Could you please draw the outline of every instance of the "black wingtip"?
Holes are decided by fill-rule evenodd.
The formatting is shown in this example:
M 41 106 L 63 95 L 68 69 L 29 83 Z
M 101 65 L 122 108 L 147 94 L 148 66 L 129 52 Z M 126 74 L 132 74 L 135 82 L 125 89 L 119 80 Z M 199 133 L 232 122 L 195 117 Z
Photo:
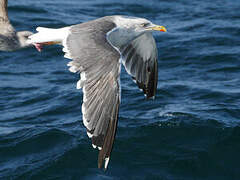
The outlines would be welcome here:
M 151 72 L 150 73 L 147 85 L 148 92 L 147 95 L 147 99 L 155 99 L 156 91 L 157 91 L 158 75 L 158 69 L 157 60 L 154 61 L 153 71 Z
M 98 168 L 103 168 L 105 172 L 107 169 L 110 158 L 111 153 L 113 148 L 114 141 L 116 134 L 118 120 L 119 104 L 119 97 L 117 97 L 117 103 L 114 105 L 113 110 L 114 108 L 113 115 L 113 116 L 110 121 L 108 127 L 107 133 L 104 138 L 104 142 L 102 148 L 99 152 L 98 159 Z M 103 166 L 104 163 L 104 168 Z
M 155 60 L 153 66 L 152 70 L 151 71 L 150 67 L 146 66 L 146 72 L 148 73 L 148 77 L 144 83 L 144 81 L 140 81 L 134 77 L 131 78 L 136 82 L 138 86 L 143 92 L 147 100 L 148 99 L 155 99 L 156 95 L 158 79 L 158 69 L 157 60 Z
M 147 100 L 152 100 L 150 99 L 154 100 L 156 96 L 155 97 L 156 93 L 157 85 L 156 83 L 158 82 L 153 82 L 155 81 L 151 82 L 150 82 L 148 87 L 142 83 L 141 82 L 137 82 L 138 87 L 143 90 L 144 96 L 145 96 Z

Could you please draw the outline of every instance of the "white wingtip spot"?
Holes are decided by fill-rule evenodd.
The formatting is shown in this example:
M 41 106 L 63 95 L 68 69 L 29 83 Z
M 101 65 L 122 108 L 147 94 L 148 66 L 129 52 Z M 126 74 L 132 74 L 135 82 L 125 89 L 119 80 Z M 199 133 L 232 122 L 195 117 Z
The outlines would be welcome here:
M 92 143 L 92 147 L 95 149 L 97 146 L 93 144 Z
M 98 150 L 102 150 L 102 147 L 98 147 Z
M 87 134 L 89 138 L 92 138 L 93 134 L 91 134 L 91 133 L 87 131 Z
M 150 99 L 155 100 L 155 96 L 151 96 L 153 97 L 150 97 Z
M 106 170 L 110 159 L 108 156 L 106 159 L 105 157 L 105 162 L 104 167 Z

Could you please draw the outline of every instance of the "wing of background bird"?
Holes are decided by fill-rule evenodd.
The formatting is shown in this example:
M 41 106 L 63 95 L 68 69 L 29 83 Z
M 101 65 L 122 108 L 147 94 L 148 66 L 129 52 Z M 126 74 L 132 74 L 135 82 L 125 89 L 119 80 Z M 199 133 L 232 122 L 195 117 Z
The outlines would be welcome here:
M 0 0 L 0 17 L 1 21 L 4 20 L 4 21 L 8 21 L 8 9 L 7 8 L 8 0 Z
M 0 0 L 0 34 L 1 34 L 5 36 L 10 36 L 15 35 L 15 30 L 12 25 L 11 25 L 9 20 L 8 17 L 8 11 L 7 7 L 8 1 L 6 0 Z
M 145 33 L 137 38 L 131 42 L 128 46 L 121 50 L 123 60 L 122 58 L 123 65 L 124 65 L 126 70 L 132 77 L 136 82 L 139 88 L 142 89 L 146 97 L 149 98 L 154 97 L 156 93 L 157 87 L 158 75 L 157 56 L 157 49 L 155 41 L 151 33 L 147 32 L 149 33 Z
M 81 79 L 77 82 L 77 88 L 83 88 L 83 102 L 82 106 L 83 122 L 87 130 L 87 134 L 92 140 L 92 144 L 95 149 L 96 146 L 100 150 L 99 154 L 98 163 L 100 169 L 105 161 L 104 167 L 106 170 L 112 148 L 117 126 L 119 105 L 120 101 L 120 94 L 118 80 L 120 72 L 119 71 L 119 62 L 120 54 L 106 41 L 106 33 L 113 28 L 113 24 L 109 22 L 104 23 L 104 28 L 101 23 L 99 24 L 96 20 L 88 23 L 84 23 L 70 27 L 70 32 L 65 41 L 63 41 L 63 51 L 66 52 L 64 57 L 74 59 L 68 65 L 70 66 L 69 70 L 72 72 L 80 72 Z

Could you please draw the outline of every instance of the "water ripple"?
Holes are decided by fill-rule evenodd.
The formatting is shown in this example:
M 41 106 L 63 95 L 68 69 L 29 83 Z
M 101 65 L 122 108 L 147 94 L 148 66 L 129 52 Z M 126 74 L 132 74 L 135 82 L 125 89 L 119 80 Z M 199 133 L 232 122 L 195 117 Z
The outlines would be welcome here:
M 169 33 L 154 33 L 159 53 L 158 60 L 159 79 L 156 100 L 146 100 L 143 94 L 122 67 L 121 77 L 122 98 L 119 116 L 118 131 L 108 171 L 103 172 L 97 168 L 97 151 L 91 148 L 91 142 L 87 136 L 82 120 L 81 106 L 82 102 L 82 91 L 76 89 L 76 83 L 79 79 L 79 74 L 70 73 L 66 65 L 69 61 L 63 57 L 62 46 L 46 46 L 41 54 L 32 48 L 11 52 L 0 52 L 0 179 L 134 179 L 216 179 L 220 180 L 231 179 L 239 179 L 239 150 L 240 103 L 239 56 L 240 52 L 239 45 L 240 26 L 239 21 L 239 2 L 223 0 L 183 1 L 169 0 L 130 1 L 126 0 L 115 2 L 111 0 L 81 1 L 74 0 L 68 1 L 64 0 L 52 1 L 46 0 L 36 1 L 25 0 L 21 1 L 9 1 L 9 15 L 12 23 L 17 30 L 30 30 L 35 32 L 35 27 L 42 26 L 57 28 L 87 21 L 107 15 L 117 14 L 144 17 L 157 24 L 166 26 Z

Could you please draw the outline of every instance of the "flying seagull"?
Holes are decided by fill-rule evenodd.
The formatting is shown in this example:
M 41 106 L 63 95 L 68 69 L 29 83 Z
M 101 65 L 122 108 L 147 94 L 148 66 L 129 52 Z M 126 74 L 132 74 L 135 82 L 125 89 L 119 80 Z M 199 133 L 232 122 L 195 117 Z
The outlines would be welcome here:
M 156 25 L 145 19 L 141 18 L 121 16 L 107 16 L 95 20 L 58 29 L 54 29 L 39 27 L 35 30 L 39 32 L 29 37 L 29 42 L 36 46 L 37 50 L 41 50 L 42 45 L 59 44 L 63 44 L 64 57 L 73 60 L 68 63 L 70 71 L 74 73 L 80 73 L 80 79 L 77 83 L 77 89 L 83 88 L 83 102 L 82 107 L 83 123 L 87 130 L 87 134 L 92 140 L 92 146 L 99 149 L 98 163 L 98 167 L 106 170 L 112 149 L 117 127 L 119 107 L 121 94 L 120 87 L 120 73 L 121 63 L 125 66 L 126 70 L 137 84 L 140 89 L 142 89 L 147 99 L 154 98 L 157 88 L 158 73 L 157 62 L 157 49 L 155 41 L 151 33 L 153 30 L 166 32 L 165 27 Z
M 30 46 L 32 44 L 27 43 L 28 36 L 32 35 L 33 33 L 28 31 L 24 31 L 16 32 L 14 28 L 11 24 L 8 18 L 8 10 L 7 8 L 8 0 L 0 0 L 0 51 L 13 51 Z

